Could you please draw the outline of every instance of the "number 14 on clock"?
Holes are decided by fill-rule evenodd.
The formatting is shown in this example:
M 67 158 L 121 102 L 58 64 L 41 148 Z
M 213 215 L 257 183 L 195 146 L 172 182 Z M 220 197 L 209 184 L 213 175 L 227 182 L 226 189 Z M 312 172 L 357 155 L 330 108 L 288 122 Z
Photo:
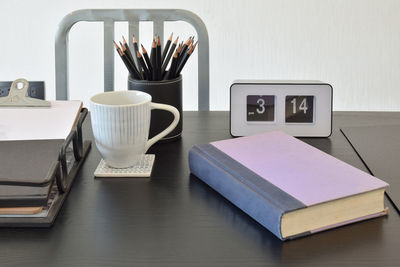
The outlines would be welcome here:
M 290 96 L 286 96 L 285 113 L 285 123 L 312 123 L 314 119 L 314 96 L 294 96 L 288 95 Z

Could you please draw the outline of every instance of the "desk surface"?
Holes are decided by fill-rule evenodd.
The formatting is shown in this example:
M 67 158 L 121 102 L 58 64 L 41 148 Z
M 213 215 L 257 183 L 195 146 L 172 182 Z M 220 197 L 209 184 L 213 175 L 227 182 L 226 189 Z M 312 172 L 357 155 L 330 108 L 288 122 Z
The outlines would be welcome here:
M 205 266 L 218 265 L 231 266 L 291 264 L 312 266 L 369 264 L 374 265 L 393 265 L 400 262 L 400 216 L 386 199 L 386 204 L 390 210 L 389 216 L 347 226 L 287 242 L 281 242 L 272 234 L 198 179 L 189 174 L 187 154 L 192 145 L 229 138 L 229 112 L 185 112 L 183 139 L 174 143 L 156 145 L 148 152 L 157 154 L 152 178 L 125 178 L 93 179 L 93 173 L 100 159 L 97 149 L 93 147 L 63 206 L 53 227 L 49 229 L 0 229 L 0 266 L 25 264 L 42 266 L 47 265 L 107 266 L 111 265 L 168 266 Z M 363 170 L 367 170 L 340 131 L 341 126 L 400 124 L 400 113 L 334 112 L 334 131 L 331 138 L 303 139 L 308 143 Z M 85 124 L 85 136 L 92 138 L 89 122 Z

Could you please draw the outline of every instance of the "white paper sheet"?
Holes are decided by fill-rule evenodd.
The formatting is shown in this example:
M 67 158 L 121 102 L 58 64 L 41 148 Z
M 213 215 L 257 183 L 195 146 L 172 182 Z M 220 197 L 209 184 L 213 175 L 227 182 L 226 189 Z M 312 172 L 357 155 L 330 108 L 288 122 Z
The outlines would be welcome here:
M 60 139 L 66 139 L 77 120 L 80 111 L 82 107 L 82 101 L 51 101 L 51 108 L 15 107 L 16 108 L 4 107 L 0 107 L 0 141 L 23 140 L 37 140 Z

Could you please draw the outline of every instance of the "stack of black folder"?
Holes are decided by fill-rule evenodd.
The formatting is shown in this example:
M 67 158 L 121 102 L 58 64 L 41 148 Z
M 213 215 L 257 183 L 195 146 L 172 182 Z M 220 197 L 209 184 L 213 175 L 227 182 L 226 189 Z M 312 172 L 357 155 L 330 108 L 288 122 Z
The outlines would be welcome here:
M 89 141 L 82 142 L 82 124 L 87 114 L 87 109 L 83 108 L 78 116 L 77 120 L 70 133 L 66 139 L 40 140 L 0 141 L 0 227 L 48 227 L 52 225 L 70 189 L 78 171 L 83 162 L 86 157 L 91 145 Z

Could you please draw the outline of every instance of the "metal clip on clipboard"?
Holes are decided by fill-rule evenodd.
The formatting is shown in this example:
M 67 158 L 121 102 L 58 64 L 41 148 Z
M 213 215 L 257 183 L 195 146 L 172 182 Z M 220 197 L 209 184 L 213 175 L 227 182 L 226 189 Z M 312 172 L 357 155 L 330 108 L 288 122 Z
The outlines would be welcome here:
M 11 86 L 8 96 L 4 97 L 0 97 L 0 106 L 5 107 L 50 107 L 51 103 L 49 101 L 32 98 L 27 96 L 27 91 L 29 87 L 29 82 L 22 78 L 21 78 L 14 81 Z M 22 83 L 23 84 L 23 88 L 18 88 L 18 85 Z

